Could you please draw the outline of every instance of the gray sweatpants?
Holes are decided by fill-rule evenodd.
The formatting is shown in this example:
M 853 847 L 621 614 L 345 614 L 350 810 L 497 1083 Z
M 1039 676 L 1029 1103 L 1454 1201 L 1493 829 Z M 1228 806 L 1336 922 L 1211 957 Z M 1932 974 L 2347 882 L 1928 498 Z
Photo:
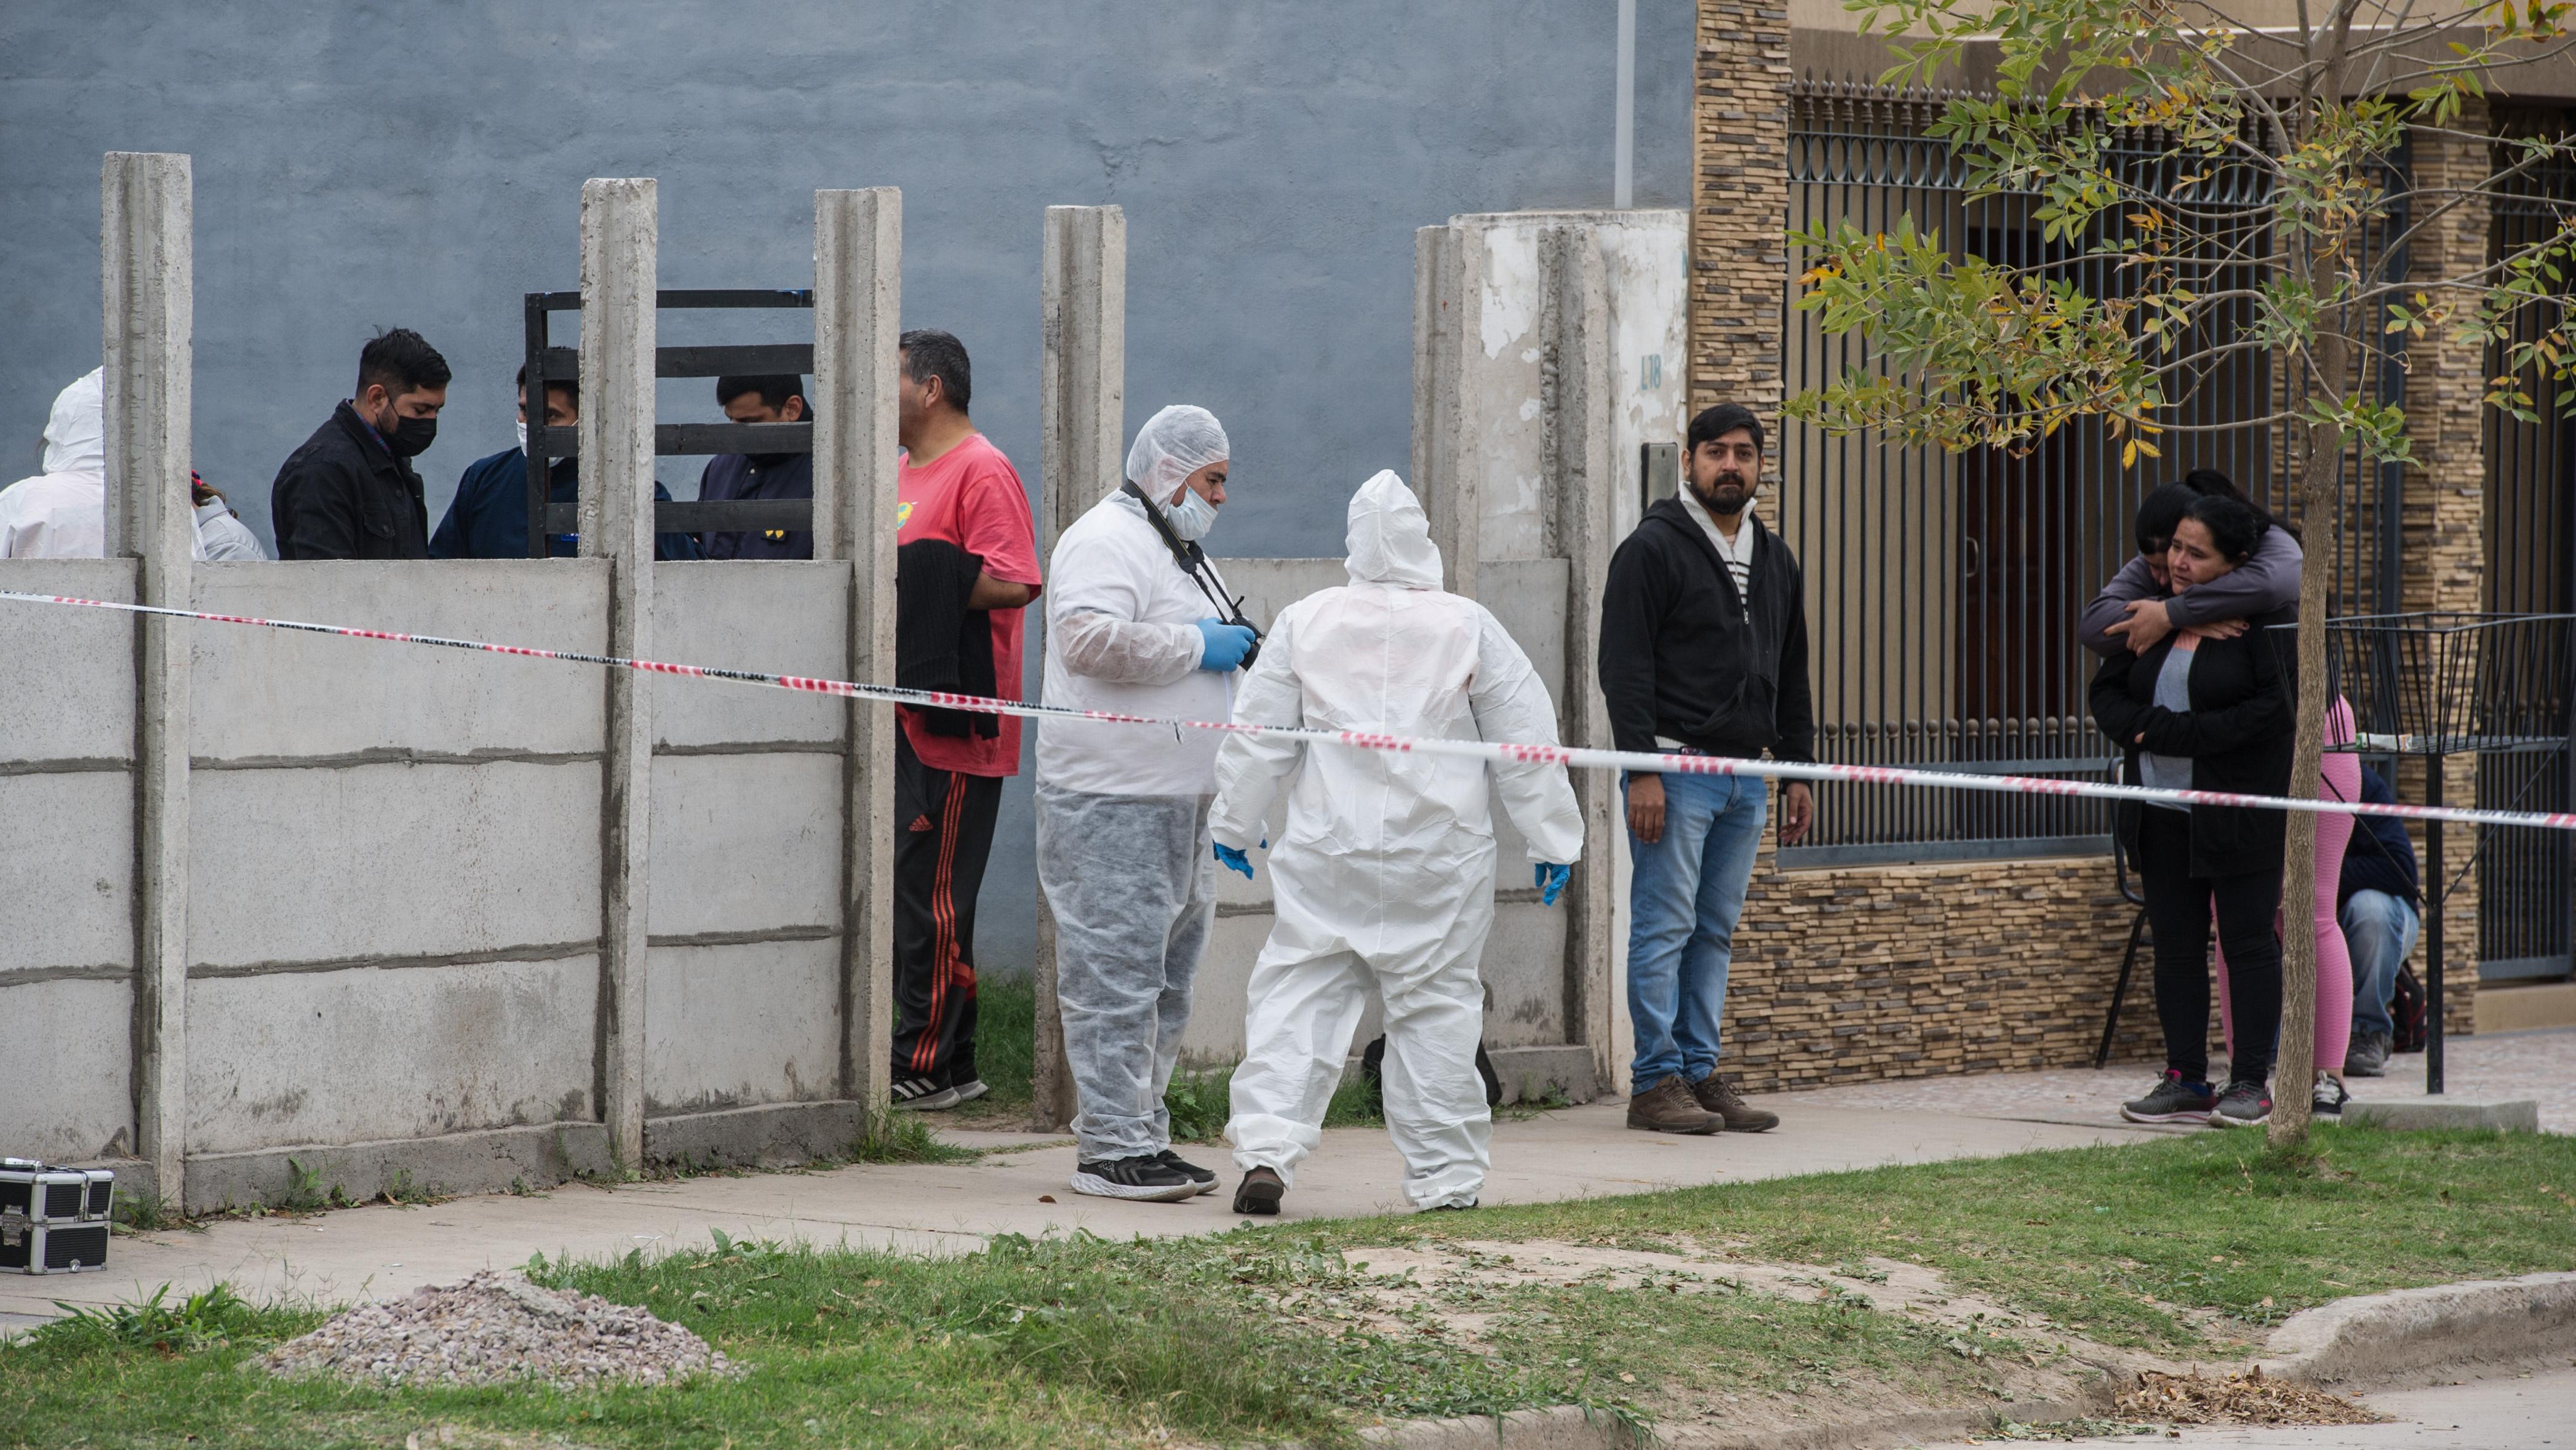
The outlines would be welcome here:
M 1107 1160 L 1156 1153 L 1168 1147 L 1168 1115 L 1163 1102 L 1190 1012 L 1192 986 L 1214 913 L 1214 868 L 1207 822 L 1212 797 L 1111 796 L 1062 791 L 1040 784 L 1035 793 L 1038 874 L 1057 932 L 1057 989 L 1068 1064 L 1076 1088 L 1078 1111 L 1073 1123 L 1083 1161 Z

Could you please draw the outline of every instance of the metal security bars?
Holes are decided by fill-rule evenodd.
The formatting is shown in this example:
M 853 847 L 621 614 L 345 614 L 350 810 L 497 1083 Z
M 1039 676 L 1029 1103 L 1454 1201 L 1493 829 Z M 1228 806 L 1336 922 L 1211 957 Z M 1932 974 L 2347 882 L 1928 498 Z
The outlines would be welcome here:
M 2559 415 L 2564 402 L 2548 377 L 2533 370 L 2520 379 L 2542 421 L 2525 423 L 2492 408 L 2485 411 L 2484 609 L 2497 613 L 2553 615 L 2576 611 L 2576 419 Z M 2484 832 L 2478 851 L 2480 977 L 2488 981 L 2566 977 L 2576 966 L 2576 853 L 2559 832 Z M 2493 161 L 2504 177 L 2490 215 L 2491 262 L 2550 237 L 2576 217 L 2576 170 L 2559 161 L 2540 169 L 2515 171 L 2513 154 L 2499 146 Z M 2506 808 L 2565 810 L 2576 794 L 2576 737 L 2559 750 L 2480 755 L 2477 770 L 2478 803 Z M 2501 134 L 2562 134 L 2570 124 L 2566 112 L 2500 111 L 2496 127 Z M 2526 339 L 2547 325 L 2537 307 L 2516 321 Z M 2505 367 L 2500 350 L 2489 358 L 2488 376 L 2498 376 Z
M 1921 763 L 1968 772 L 2098 777 L 2116 753 L 2091 725 L 2086 697 L 2094 662 L 2076 640 L 2081 608 L 2134 553 L 2131 518 L 2145 492 L 2196 467 L 2220 469 L 2257 498 L 2286 502 L 2286 434 L 2259 422 L 2291 386 L 2262 349 L 2229 354 L 2178 397 L 2163 419 L 2207 431 L 2165 433 L 2162 459 L 2124 471 L 2118 444 L 2098 420 L 2075 421 L 2022 457 L 1988 449 L 1955 456 L 1866 435 L 1839 437 L 1790 421 L 1780 442 L 1779 526 L 1807 572 L 1820 757 L 1852 763 Z M 1791 228 L 1825 222 L 1886 231 L 1907 215 L 1960 255 L 2059 268 L 2095 296 L 2119 296 L 2131 281 L 2118 259 L 2092 255 L 2098 236 L 2047 241 L 2028 196 L 1969 197 L 1964 159 L 1927 133 L 1948 95 L 1809 81 L 1793 91 L 1789 160 Z M 2095 803 L 2034 797 L 1974 796 L 1842 786 L 1821 807 L 1813 844 L 1781 854 L 1785 866 L 2106 852 L 2108 814 Z M 2348 466 L 2340 541 L 2328 565 L 2339 613 L 2394 609 L 2397 470 L 2385 468 L 2354 489 Z M 2116 152 L 2139 183 L 2221 217 L 2215 245 L 2262 239 L 2265 177 L 2252 167 L 2226 167 L 2194 179 L 2153 134 L 2137 134 Z M 1830 337 L 1795 305 L 1803 259 L 1790 257 L 1783 325 L 1784 378 L 1793 393 L 1876 364 L 1859 336 Z M 2255 285 L 2258 266 L 2210 257 L 2204 291 Z M 2210 320 L 2211 333 L 2227 337 L 2250 317 L 2250 302 Z M 2393 397 L 2403 371 L 2389 367 L 2373 384 Z M 2402 268 L 2403 255 L 2365 255 L 2364 266 Z
M 578 373 L 578 349 L 550 345 L 550 313 L 581 310 L 580 292 L 525 293 L 523 307 L 526 352 L 527 478 L 529 558 L 548 557 L 551 537 L 578 529 L 578 504 L 549 502 L 548 469 L 552 460 L 577 456 L 578 428 L 544 426 L 546 380 L 574 379 Z M 812 531 L 811 499 L 656 502 L 655 533 L 737 530 Z M 762 424 L 664 424 L 655 427 L 655 453 L 663 456 L 738 453 L 811 453 L 813 424 L 802 422 Z M 666 347 L 656 348 L 656 377 L 714 377 L 730 374 L 811 374 L 814 348 L 808 343 Z M 805 289 L 664 289 L 656 294 L 660 309 L 813 308 L 814 293 Z

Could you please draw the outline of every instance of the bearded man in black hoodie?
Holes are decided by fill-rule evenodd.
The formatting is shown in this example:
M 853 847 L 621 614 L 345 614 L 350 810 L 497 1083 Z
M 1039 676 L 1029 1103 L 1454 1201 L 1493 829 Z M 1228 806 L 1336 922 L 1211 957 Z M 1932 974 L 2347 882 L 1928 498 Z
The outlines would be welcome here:
M 1801 569 L 1786 545 L 1751 514 L 1762 474 L 1763 436 L 1759 419 L 1745 407 L 1726 403 L 1700 412 L 1689 427 L 1684 496 L 1657 502 L 1612 557 L 1605 585 L 1598 665 L 1616 749 L 1813 762 L 1813 721 Z M 1686 1134 L 1761 1131 L 1778 1125 L 1777 1115 L 1746 1105 L 1733 1082 L 1718 1072 L 1719 1028 L 1734 929 L 1741 913 L 1768 808 L 1767 784 L 1752 775 L 1631 773 L 1622 780 L 1633 865 L 1627 989 L 1635 1036 L 1629 1127 Z M 1809 786 L 1793 781 L 1782 786 L 1778 843 L 1792 846 L 1808 832 L 1815 812 Z

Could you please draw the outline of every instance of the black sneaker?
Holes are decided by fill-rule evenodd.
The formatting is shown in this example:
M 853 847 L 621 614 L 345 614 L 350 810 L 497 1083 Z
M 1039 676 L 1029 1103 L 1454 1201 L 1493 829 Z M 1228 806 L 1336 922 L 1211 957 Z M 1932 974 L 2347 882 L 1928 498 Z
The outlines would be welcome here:
M 2273 1103 L 2264 1083 L 2239 1080 L 2230 1082 L 2219 1097 L 2218 1104 L 2206 1120 L 2213 1126 L 2232 1127 L 2260 1125 L 2267 1122 Z
M 1271 1216 L 1279 1213 L 1285 1190 L 1284 1182 L 1275 1170 L 1265 1167 L 1257 1167 L 1246 1172 L 1239 1184 L 1231 1205 L 1235 1213 L 1244 1215 Z
M 962 1100 L 957 1089 L 941 1082 L 936 1076 L 925 1075 L 913 1077 L 896 1076 L 891 1085 L 892 1105 L 898 1109 L 922 1111 L 944 1109 L 956 1106 Z
M 1079 1161 L 1070 1185 L 1077 1193 L 1125 1200 L 1167 1202 L 1191 1197 L 1202 1191 L 1196 1180 L 1153 1155 L 1139 1155 L 1115 1160 Z
M 2126 1120 L 2139 1123 L 2207 1122 L 2218 1101 L 2209 1084 L 2184 1080 L 2178 1070 L 2168 1069 L 2145 1097 L 2122 1104 L 2119 1114 Z
M 2330 1073 L 2320 1070 L 2316 1074 L 2312 1100 L 2312 1113 L 2321 1116 L 2340 1116 L 2346 1103 L 2350 1101 L 2350 1095 L 2343 1082 Z
M 956 1095 L 956 1101 L 961 1104 L 986 1095 L 989 1091 L 988 1085 L 978 1077 L 970 1077 L 966 1080 L 958 1083 L 953 1089 Z
M 2383 1076 L 2392 1045 L 2391 1033 L 2363 1030 L 2352 1035 L 2347 1048 L 2345 1070 L 2347 1077 L 2378 1077 Z
M 1168 1147 L 1155 1156 L 1162 1162 L 1186 1175 L 1198 1185 L 1196 1192 L 1203 1194 L 1214 1191 L 1218 1186 L 1218 1175 L 1212 1171 L 1191 1163 L 1180 1157 Z

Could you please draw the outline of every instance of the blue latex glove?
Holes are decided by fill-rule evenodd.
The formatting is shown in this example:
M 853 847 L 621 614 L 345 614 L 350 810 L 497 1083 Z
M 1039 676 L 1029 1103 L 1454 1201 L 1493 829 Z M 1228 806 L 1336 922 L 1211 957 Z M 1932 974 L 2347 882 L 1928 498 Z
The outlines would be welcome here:
M 1534 886 L 1541 890 L 1541 905 L 1554 905 L 1570 878 L 1571 864 L 1540 863 L 1534 866 Z
M 1253 879 L 1254 871 L 1244 852 L 1221 843 L 1215 843 L 1213 847 L 1215 858 L 1227 868 L 1238 872 L 1247 879 Z
M 1211 617 L 1195 621 L 1203 639 L 1202 653 L 1197 669 L 1222 672 L 1237 670 L 1255 642 L 1254 631 L 1246 626 L 1228 624 Z

